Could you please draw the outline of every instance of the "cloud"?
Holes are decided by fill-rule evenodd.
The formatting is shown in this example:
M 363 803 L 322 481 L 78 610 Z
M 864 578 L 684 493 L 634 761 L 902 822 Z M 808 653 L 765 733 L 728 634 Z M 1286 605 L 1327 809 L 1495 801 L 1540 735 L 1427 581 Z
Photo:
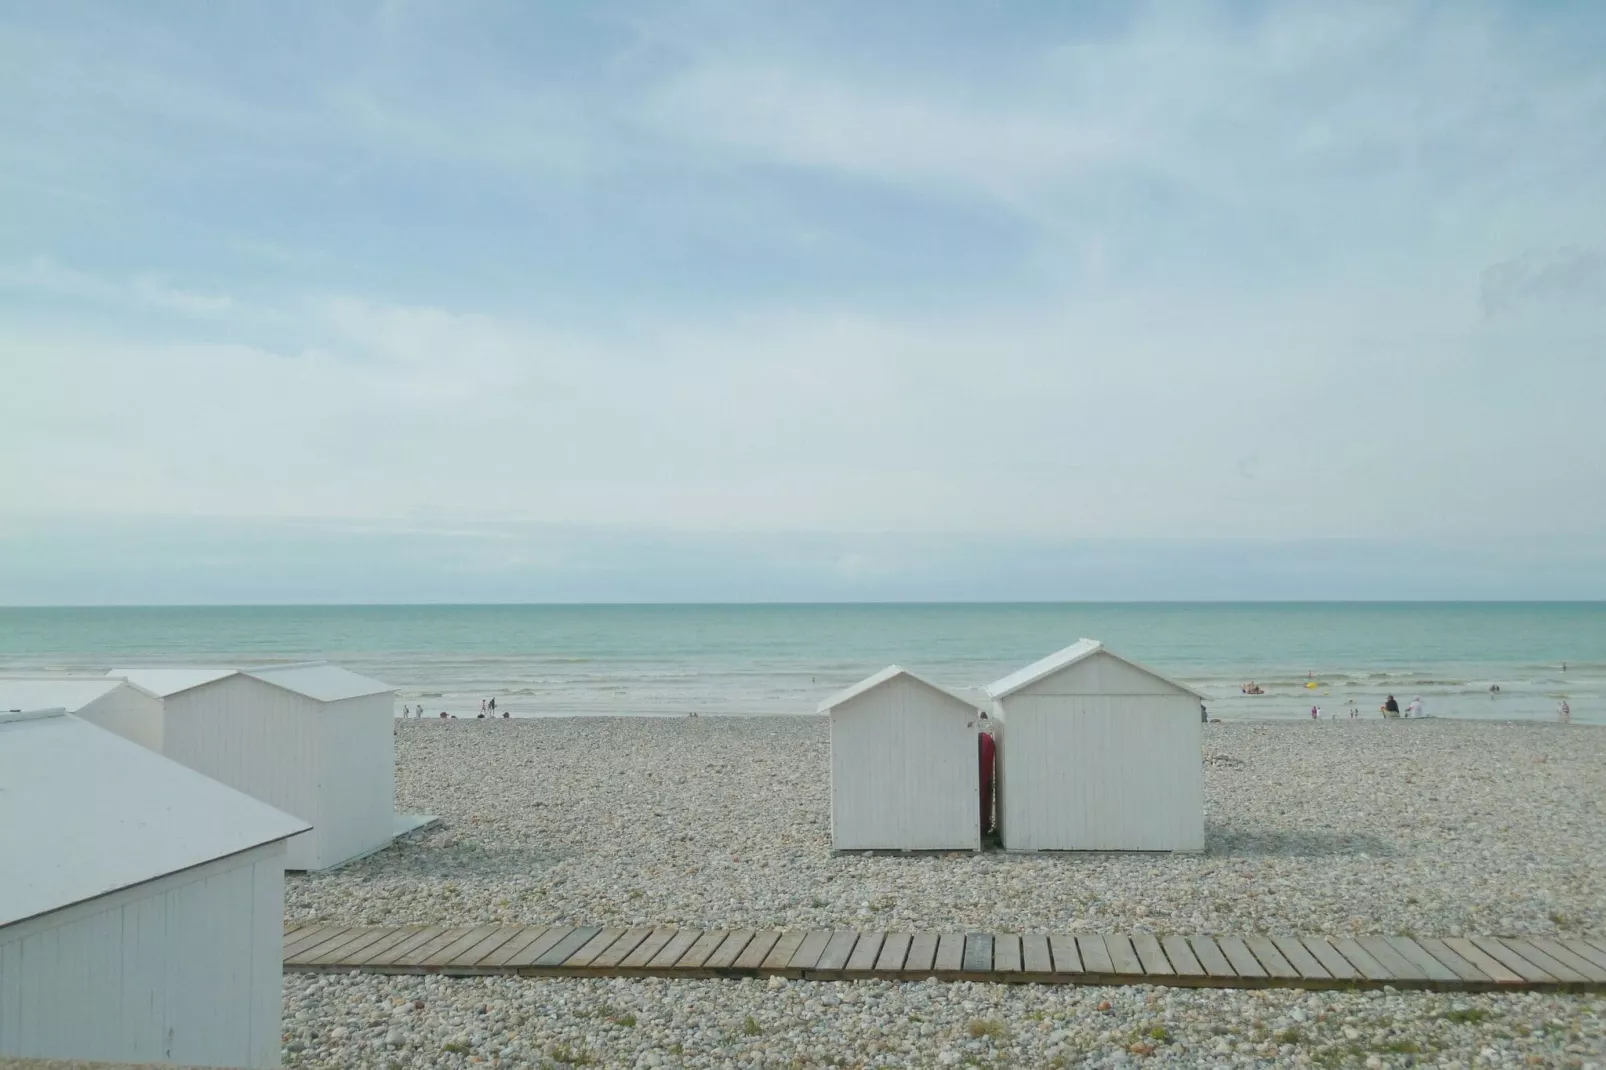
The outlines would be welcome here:
M 1566 246 L 1553 249 L 1529 250 L 1517 257 L 1493 264 L 1483 270 L 1480 281 L 1480 303 L 1486 318 L 1493 319 L 1545 304 L 1577 302 L 1596 307 L 1606 306 L 1606 255 L 1598 250 L 1579 246 Z
M 228 295 L 203 293 L 172 286 L 154 274 L 141 274 L 125 278 L 113 278 L 65 267 L 46 257 L 36 257 L 23 263 L 0 264 L 0 288 L 30 291 L 48 296 L 113 305 L 135 310 L 175 314 L 194 319 L 216 319 L 239 311 L 239 305 Z

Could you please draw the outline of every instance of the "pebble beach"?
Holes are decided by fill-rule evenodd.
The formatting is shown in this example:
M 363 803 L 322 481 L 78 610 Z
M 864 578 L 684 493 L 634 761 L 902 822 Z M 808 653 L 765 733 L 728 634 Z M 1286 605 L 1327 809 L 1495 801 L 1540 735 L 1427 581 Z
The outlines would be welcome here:
M 380 853 L 332 872 L 287 878 L 286 917 L 360 924 L 509 922 L 749 928 L 1058 932 L 1606 934 L 1606 732 L 1594 726 L 1436 720 L 1209 724 L 1204 733 L 1208 849 L 1199 855 L 833 855 L 829 835 L 828 725 L 814 717 L 397 721 L 397 806 L 443 819 Z M 301 1066 L 600 1065 L 639 1066 L 1244 1065 L 1606 1065 L 1606 999 L 1585 996 L 1069 988 L 877 982 L 447 979 L 287 975 L 285 1059 Z

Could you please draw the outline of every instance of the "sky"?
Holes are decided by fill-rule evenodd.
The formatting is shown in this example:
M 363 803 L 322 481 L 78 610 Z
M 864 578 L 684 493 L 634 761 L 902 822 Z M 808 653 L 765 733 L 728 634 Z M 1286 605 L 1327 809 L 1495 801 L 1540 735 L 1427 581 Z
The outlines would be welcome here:
M 1606 10 L 1594 3 L 606 3 L 0 3 L 0 603 L 937 598 L 1606 598 Z

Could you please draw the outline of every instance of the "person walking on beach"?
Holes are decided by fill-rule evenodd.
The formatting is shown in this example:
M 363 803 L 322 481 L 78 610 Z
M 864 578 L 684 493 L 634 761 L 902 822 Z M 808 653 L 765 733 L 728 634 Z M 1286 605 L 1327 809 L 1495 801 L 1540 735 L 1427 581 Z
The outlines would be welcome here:
M 1558 709 L 1558 718 L 1561 723 L 1570 723 L 1571 715 L 1570 706 L 1564 698 L 1560 703 Z

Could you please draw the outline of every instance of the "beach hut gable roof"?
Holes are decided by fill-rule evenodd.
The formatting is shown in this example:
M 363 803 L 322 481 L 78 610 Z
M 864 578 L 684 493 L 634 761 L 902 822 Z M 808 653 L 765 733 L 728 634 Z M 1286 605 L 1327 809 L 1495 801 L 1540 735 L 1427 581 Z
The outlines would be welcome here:
M 1175 689 L 1203 700 L 1204 696 L 1194 689 L 1162 675 L 1140 664 L 1109 651 L 1099 640 L 1084 638 L 1076 643 L 1027 666 L 989 685 L 985 691 L 992 700 L 1003 699 L 1101 653 L 1117 660 Z
M 905 677 L 971 710 L 979 709 L 978 705 L 897 665 L 892 665 L 821 702 L 816 712 L 824 714 L 900 677 Z
M 323 702 L 329 702 L 394 692 L 396 687 L 328 663 L 307 663 L 271 667 L 246 671 L 245 675 Z
M 225 668 L 207 667 L 163 667 L 159 668 L 116 668 L 107 672 L 106 676 L 122 678 L 160 697 L 164 698 L 236 675 L 238 670 Z
M 236 675 L 243 675 L 318 701 L 327 702 L 393 692 L 395 687 L 325 662 L 310 662 L 267 666 L 247 670 L 213 667 L 158 668 L 135 668 L 113 669 L 106 675 L 124 678 L 164 698 Z
M 152 693 L 128 681 L 97 676 L 75 675 L 53 675 L 25 676 L 0 676 L 0 713 L 44 709 L 61 709 L 73 714 L 122 686 L 130 686 L 147 695 Z
M 10 864 L 0 885 L 0 927 L 308 831 L 311 825 L 87 722 L 58 711 L 0 714 L 0 856 Z

